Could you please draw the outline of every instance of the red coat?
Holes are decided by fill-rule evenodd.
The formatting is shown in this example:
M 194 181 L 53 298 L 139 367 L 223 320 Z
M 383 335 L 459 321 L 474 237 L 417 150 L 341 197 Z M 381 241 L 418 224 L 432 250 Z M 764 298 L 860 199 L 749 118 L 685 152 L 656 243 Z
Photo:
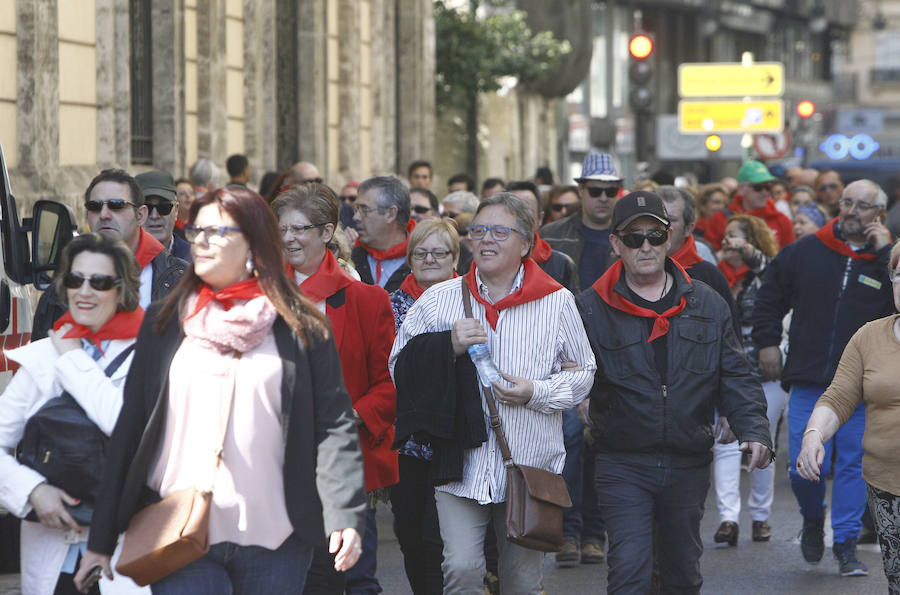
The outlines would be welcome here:
M 359 429 L 365 472 L 366 492 L 396 484 L 399 480 L 397 452 L 392 450 L 396 404 L 396 392 L 388 370 L 388 359 L 395 336 L 393 312 L 387 292 L 380 287 L 355 281 L 326 299 L 326 314 L 330 321 L 341 362 L 344 381 L 354 408 L 365 423 Z
M 725 210 L 717 211 L 709 219 L 703 236 L 716 250 L 720 250 L 728 218 L 734 214 L 749 214 L 763 219 L 769 228 L 774 232 L 776 241 L 780 249 L 793 242 L 794 238 L 792 222 L 776 208 L 774 201 L 770 198 L 764 208 L 748 211 L 743 208 L 741 195 L 737 195 Z

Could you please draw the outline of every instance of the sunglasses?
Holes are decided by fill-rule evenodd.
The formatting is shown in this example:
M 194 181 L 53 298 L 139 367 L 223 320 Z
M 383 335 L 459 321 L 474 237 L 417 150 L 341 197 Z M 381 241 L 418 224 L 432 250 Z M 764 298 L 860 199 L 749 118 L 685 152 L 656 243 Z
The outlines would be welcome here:
M 638 249 L 642 247 L 645 240 L 649 242 L 651 246 L 659 246 L 665 243 L 668 238 L 668 232 L 664 229 L 657 228 L 646 234 L 635 232 L 624 234 L 616 234 L 625 246 L 632 249 Z
M 452 218 L 454 219 L 460 214 L 452 211 L 446 210 L 443 213 L 443 217 Z
M 426 214 L 432 211 L 433 210 L 429 207 L 421 205 L 415 205 L 411 207 L 411 210 L 418 214 Z
M 569 209 L 573 209 L 577 207 L 579 203 L 571 203 L 567 204 L 555 204 L 551 205 L 551 210 L 555 212 L 560 212 L 564 210 L 568 211 Z
M 610 187 L 586 187 L 587 191 L 591 197 L 598 198 L 605 194 L 608 198 L 612 198 L 618 195 L 620 187 L 616 186 Z
M 168 202 L 161 202 L 157 203 L 145 202 L 144 204 L 148 209 L 148 214 L 152 212 L 154 209 L 158 212 L 160 216 L 166 216 L 170 214 L 175 206 L 174 203 Z
M 345 200 L 350 202 L 354 202 L 357 198 L 357 194 L 352 194 L 354 195 L 350 195 L 340 196 L 341 200 Z
M 64 286 L 68 289 L 80 289 L 86 280 L 92 289 L 99 291 L 107 291 L 121 285 L 121 279 L 109 275 L 97 274 L 92 275 L 88 278 L 79 273 L 69 272 L 64 276 L 63 281 Z
M 317 178 L 312 178 L 300 180 L 298 184 L 303 184 L 313 182 L 311 183 L 322 184 L 324 180 L 320 177 L 315 177 Z
M 771 190 L 771 184 L 767 183 L 760 183 L 756 184 L 753 184 L 753 189 L 757 192 L 767 192 Z
M 818 190 L 835 190 L 839 188 L 841 186 L 837 183 L 827 183 L 829 184 L 824 184 L 820 186 L 819 186 Z
M 136 207 L 140 206 L 123 199 L 111 199 L 106 201 L 92 200 L 85 201 L 85 207 L 88 212 L 98 212 L 102 211 L 104 204 L 110 211 L 120 211 L 129 206 L 132 207 Z
M 192 225 L 185 225 L 183 228 L 187 241 L 193 243 L 198 238 L 201 233 L 205 234 L 207 240 L 213 237 L 226 237 L 228 232 L 242 232 L 241 228 L 229 226 L 212 226 L 200 227 Z

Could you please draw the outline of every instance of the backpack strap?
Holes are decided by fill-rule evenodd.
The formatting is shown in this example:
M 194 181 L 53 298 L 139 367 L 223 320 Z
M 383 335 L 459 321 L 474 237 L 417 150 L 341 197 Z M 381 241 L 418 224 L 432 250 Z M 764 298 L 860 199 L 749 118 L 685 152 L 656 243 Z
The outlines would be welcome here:
M 116 356 L 109 364 L 103 372 L 110 378 L 112 375 L 135 349 L 135 343 L 132 343 Z

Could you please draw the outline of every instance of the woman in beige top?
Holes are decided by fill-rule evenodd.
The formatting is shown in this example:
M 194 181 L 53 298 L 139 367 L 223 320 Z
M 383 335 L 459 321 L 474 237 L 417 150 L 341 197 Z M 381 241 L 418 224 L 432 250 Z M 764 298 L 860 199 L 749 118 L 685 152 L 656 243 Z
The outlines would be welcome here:
M 864 452 L 862 474 L 867 484 L 868 502 L 882 550 L 884 568 L 891 594 L 900 594 L 900 459 L 896 454 L 900 445 L 900 373 L 900 314 L 866 323 L 852 338 L 846 347 L 831 385 L 818 400 L 803 436 L 802 448 L 797 460 L 797 472 L 808 481 L 819 481 L 825 450 L 824 445 L 846 421 L 860 401 L 866 404 L 866 422 L 863 438 Z M 889 262 L 895 307 L 900 311 L 900 241 L 892 249 Z

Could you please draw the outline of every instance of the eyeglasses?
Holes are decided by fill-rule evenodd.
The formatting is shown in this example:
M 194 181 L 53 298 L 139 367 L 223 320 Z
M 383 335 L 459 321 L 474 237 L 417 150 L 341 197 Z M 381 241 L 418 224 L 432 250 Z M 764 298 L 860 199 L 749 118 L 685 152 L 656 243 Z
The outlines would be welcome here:
M 315 177 L 317 178 L 311 178 L 300 180 L 298 183 L 300 184 L 311 183 L 322 184 L 324 180 L 320 177 Z
M 120 279 L 110 275 L 96 274 L 92 275 L 88 278 L 79 273 L 69 272 L 63 277 L 63 283 L 66 288 L 74 290 L 83 287 L 84 282 L 87 281 L 92 289 L 99 291 L 107 291 L 122 284 Z
M 357 196 L 358 195 L 354 194 L 352 195 L 340 196 L 341 200 L 345 200 L 349 202 L 354 202 L 357 198 Z
M 838 203 L 842 209 L 849 209 L 855 206 L 857 211 L 861 211 L 863 212 L 878 208 L 878 205 L 874 205 L 869 203 L 863 202 L 855 202 L 851 199 L 847 198 L 842 198 Z
M 754 191 L 759 192 L 769 192 L 771 189 L 771 183 L 759 183 L 752 185 Z
M 154 209 L 158 212 L 160 216 L 166 216 L 170 214 L 174 207 L 174 203 L 168 202 L 158 202 L 160 203 L 145 202 L 144 204 L 148 209 L 148 213 L 152 212 Z
M 595 187 L 588 186 L 585 187 L 587 191 L 591 197 L 598 198 L 605 194 L 608 198 L 612 198 L 618 195 L 620 188 L 619 186 Z
M 216 236 L 225 237 L 227 233 L 231 231 L 236 232 L 242 232 L 241 228 L 229 226 L 212 226 L 200 227 L 192 225 L 185 225 L 183 229 L 186 239 L 190 242 L 194 242 L 199 237 L 201 233 L 205 234 L 207 240 Z
M 426 214 L 432 211 L 431 207 L 420 205 L 411 205 L 411 210 L 418 214 Z
M 889 270 L 889 278 L 892 283 L 896 284 L 900 283 L 900 267 L 893 270 Z
M 840 188 L 840 184 L 836 183 L 829 183 L 827 184 L 823 184 L 818 187 L 818 190 L 835 190 L 839 188 Z
M 305 232 L 312 229 L 316 228 L 321 227 L 326 224 L 321 224 L 299 225 L 293 224 L 291 225 L 282 225 L 280 228 L 281 234 L 284 235 L 289 232 L 295 236 L 300 235 Z
M 649 242 L 651 246 L 659 246 L 665 243 L 668 238 L 668 233 L 666 229 L 657 228 L 646 234 L 635 232 L 624 234 L 615 234 L 626 247 L 633 249 L 638 249 L 642 247 L 645 240 Z
M 448 257 L 452 251 L 445 249 L 438 248 L 431 250 L 418 249 L 412 252 L 412 258 L 423 262 L 429 254 L 436 260 L 442 260 Z
M 551 205 L 551 209 L 555 212 L 560 212 L 564 210 L 568 211 L 570 209 L 574 209 L 578 207 L 578 203 L 559 203 Z
M 353 205 L 354 213 L 359 213 L 362 217 L 366 217 L 370 213 L 373 211 L 378 211 L 380 214 L 384 209 L 381 207 L 370 207 L 366 205 Z
M 134 207 L 140 206 L 123 199 L 111 199 L 106 201 L 94 200 L 89 200 L 85 202 L 85 207 L 88 212 L 101 212 L 105 204 L 110 211 L 119 211 L 124 209 L 129 206 Z
M 523 233 L 516 229 L 508 226 L 494 225 L 496 226 L 474 225 L 468 226 L 468 235 L 470 239 L 476 240 L 480 240 L 484 238 L 488 232 L 495 241 L 504 241 L 508 239 L 513 231 L 518 233 L 524 237 L 527 237 Z

